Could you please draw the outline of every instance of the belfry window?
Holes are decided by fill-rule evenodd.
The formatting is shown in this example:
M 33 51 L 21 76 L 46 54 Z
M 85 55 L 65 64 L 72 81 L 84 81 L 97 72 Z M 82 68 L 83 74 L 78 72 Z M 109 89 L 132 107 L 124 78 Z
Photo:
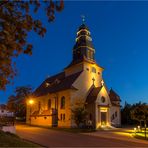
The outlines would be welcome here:
M 61 99 L 61 109 L 64 109 L 65 107 L 65 99 L 64 95 Z
M 91 53 L 89 49 L 87 52 L 87 56 L 90 60 L 91 58 Z

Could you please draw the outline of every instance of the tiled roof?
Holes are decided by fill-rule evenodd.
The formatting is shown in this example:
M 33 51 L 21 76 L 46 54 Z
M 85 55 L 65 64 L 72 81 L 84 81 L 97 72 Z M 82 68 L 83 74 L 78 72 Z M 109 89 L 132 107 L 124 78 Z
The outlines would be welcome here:
M 89 103 L 94 103 L 92 102 L 96 101 L 98 93 L 99 93 L 102 87 L 103 86 L 99 87 L 93 87 L 89 94 L 88 95 L 86 99 L 86 102 Z
M 33 95 L 37 97 L 45 95 L 49 93 L 52 93 L 68 89 L 74 89 L 74 87 L 72 85 L 74 82 L 78 77 L 81 73 L 81 72 L 76 73 L 68 76 L 66 77 L 64 72 L 60 73 L 56 75 L 46 79 L 34 92 Z
M 109 95 L 111 102 L 114 101 L 121 101 L 120 98 L 120 97 L 112 88 L 109 92 Z

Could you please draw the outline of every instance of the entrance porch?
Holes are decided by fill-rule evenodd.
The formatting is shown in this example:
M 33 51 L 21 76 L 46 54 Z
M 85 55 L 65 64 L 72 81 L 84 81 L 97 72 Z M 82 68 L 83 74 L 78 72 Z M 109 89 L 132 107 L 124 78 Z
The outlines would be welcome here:
M 110 126 L 110 110 L 108 106 L 98 106 L 97 110 L 97 114 L 95 115 L 99 118 L 95 118 L 99 120 L 96 120 L 96 128 Z

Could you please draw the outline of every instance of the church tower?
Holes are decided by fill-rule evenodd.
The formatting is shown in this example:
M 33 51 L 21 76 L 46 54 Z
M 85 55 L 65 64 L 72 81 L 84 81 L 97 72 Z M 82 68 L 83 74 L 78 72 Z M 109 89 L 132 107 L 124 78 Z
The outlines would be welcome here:
M 92 40 L 89 29 L 88 28 L 85 24 L 82 24 L 79 28 L 77 32 L 76 42 L 73 48 L 73 61 L 71 62 L 75 63 L 85 60 L 87 60 L 91 62 L 95 62 L 95 56 L 94 58 L 95 50 L 93 46 L 92 41 Z
M 95 49 L 92 42 L 91 34 L 88 27 L 86 25 L 83 21 L 79 28 L 78 28 L 76 36 L 75 43 L 72 50 L 72 61 L 65 69 L 65 73 L 67 76 L 72 74 L 77 73 L 77 72 L 86 70 L 86 65 L 89 64 L 89 68 L 91 64 L 91 67 L 92 71 L 99 73 L 100 75 L 99 77 L 103 76 L 102 75 L 103 68 L 98 65 L 95 60 Z M 88 65 L 87 68 L 88 70 Z

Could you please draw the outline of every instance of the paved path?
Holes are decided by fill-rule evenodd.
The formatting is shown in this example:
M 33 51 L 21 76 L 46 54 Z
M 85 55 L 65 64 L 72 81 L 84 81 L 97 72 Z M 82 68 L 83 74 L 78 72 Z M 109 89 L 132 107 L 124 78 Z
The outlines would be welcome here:
M 103 131 L 104 130 L 100 131 L 100 130 L 95 132 L 87 133 L 82 133 L 85 135 L 100 137 L 115 139 L 122 140 L 126 141 L 124 140 L 131 142 L 135 142 L 144 144 L 148 144 L 148 141 L 144 140 L 137 139 L 132 136 L 133 132 L 131 129 L 127 129 L 121 128 L 122 129 L 116 128 L 118 129 L 114 129 L 106 131 L 105 130 Z
M 61 131 L 56 131 L 54 130 L 37 127 L 32 127 L 25 125 L 17 125 L 16 128 L 17 134 L 21 137 L 28 140 L 32 141 L 39 144 L 43 146 L 50 147 L 135 147 L 148 147 L 148 144 L 144 143 L 132 142 L 131 141 L 115 139 L 107 137 L 96 136 L 92 136 L 81 134 L 72 133 Z

